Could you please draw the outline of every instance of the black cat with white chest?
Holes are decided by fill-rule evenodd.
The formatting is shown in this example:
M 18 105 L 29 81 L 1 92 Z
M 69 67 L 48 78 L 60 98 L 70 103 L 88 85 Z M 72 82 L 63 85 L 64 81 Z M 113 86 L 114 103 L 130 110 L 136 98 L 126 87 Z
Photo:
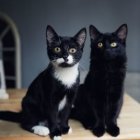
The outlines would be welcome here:
M 91 41 L 90 69 L 84 82 L 85 83 L 80 86 L 78 95 L 76 99 L 74 107 L 71 114 L 72 117 L 81 121 L 85 128 L 89 129 L 98 137 L 103 135 L 107 131 L 111 136 L 116 136 L 121 132 L 117 124 L 117 119 L 119 115 L 122 106 L 123 100 L 123 87 L 126 71 L 126 60 L 127 62 L 126 53 L 126 45 L 127 29 L 127 25 L 123 24 L 115 32 L 109 33 L 102 33 L 97 30 L 92 24 L 89 29 Z
M 27 93 L 22 102 L 22 110 L 20 113 L 8 112 L 0 112 L 0 119 L 10 120 L 21 123 L 22 128 L 41 136 L 45 136 L 50 135 L 54 140 L 61 139 L 61 134 L 65 134 L 71 131 L 68 122 L 69 115 L 73 101 L 74 101 L 79 83 L 79 67 L 78 69 L 79 62 L 82 56 L 83 50 L 84 45 L 86 37 L 86 29 L 84 28 L 79 31 L 74 37 L 62 37 L 57 35 L 57 34 L 51 26 L 47 26 L 46 34 L 47 44 L 47 49 L 48 55 L 50 62 L 47 68 L 41 73 L 37 77 L 31 84 L 28 89 Z

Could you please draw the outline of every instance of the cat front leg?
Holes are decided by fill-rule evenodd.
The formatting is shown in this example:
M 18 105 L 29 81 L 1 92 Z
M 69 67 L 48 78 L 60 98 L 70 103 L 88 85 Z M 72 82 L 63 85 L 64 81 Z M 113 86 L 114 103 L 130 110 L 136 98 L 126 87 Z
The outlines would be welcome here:
M 66 97 L 66 100 L 65 105 L 62 110 L 59 110 L 59 115 L 60 123 L 60 127 L 62 134 L 70 134 L 72 133 L 72 129 L 69 125 L 68 122 L 70 117 L 70 113 L 72 108 L 72 105 L 76 96 L 77 88 L 76 86 L 75 88 L 69 89 L 69 91 L 65 97 Z
M 106 131 L 112 136 L 116 137 L 117 136 L 120 134 L 120 129 L 117 125 L 117 123 L 114 123 L 116 122 L 111 120 L 107 125 Z
M 101 117 L 99 120 L 99 117 L 96 121 L 95 119 L 96 124 L 94 128 L 92 128 L 92 130 L 93 134 L 97 136 L 98 137 L 99 137 L 103 136 L 105 132 L 105 128 L 103 119 Z
M 111 135 L 115 137 L 119 135 L 120 133 L 120 129 L 117 124 L 117 119 L 119 115 L 122 105 L 123 100 L 122 97 L 117 101 L 113 100 L 112 103 L 110 100 L 110 104 L 108 114 L 106 120 L 106 131 Z
M 60 112 L 59 116 L 60 120 L 60 127 L 62 134 L 67 134 L 68 132 L 68 134 L 72 133 L 72 129 L 69 125 L 68 122 L 71 108 L 71 107 L 72 106 L 67 104 L 64 109 Z
M 60 140 L 61 138 L 62 133 L 61 132 L 60 127 L 57 123 L 53 123 L 52 125 L 51 123 L 50 130 L 50 137 L 54 140 Z
M 50 130 L 51 130 L 50 135 L 50 137 L 54 140 L 61 140 L 61 136 L 62 134 L 60 129 L 59 126 L 55 125 L 53 126 L 52 126 Z
M 61 132 L 60 127 L 58 122 L 59 122 L 58 114 L 58 110 L 56 109 L 52 109 L 52 110 L 49 115 L 49 122 L 48 120 L 49 124 L 50 132 L 50 137 L 54 140 L 60 140 L 61 138 L 62 133 Z
M 109 113 L 108 116 L 107 120 L 106 121 L 106 131 L 111 135 L 115 137 L 119 135 L 120 131 L 120 129 L 117 124 L 117 118 L 116 113 L 117 115 L 117 109 L 116 105 L 113 105 L 110 110 L 111 111 L 113 111 Z
M 94 106 L 92 110 L 94 115 L 94 116 L 93 120 L 94 122 L 92 130 L 93 134 L 97 136 L 98 137 L 100 137 L 104 135 L 105 131 L 105 124 L 104 120 L 105 116 L 104 111 L 104 106 L 102 102 L 100 100 L 99 102 L 97 101 L 95 105 L 95 108 Z

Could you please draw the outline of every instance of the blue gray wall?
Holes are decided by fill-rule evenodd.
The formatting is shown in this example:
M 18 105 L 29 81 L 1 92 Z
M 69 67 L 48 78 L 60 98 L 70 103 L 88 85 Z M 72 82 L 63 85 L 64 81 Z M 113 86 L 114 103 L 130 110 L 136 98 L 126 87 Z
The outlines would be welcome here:
M 128 71 L 135 72 L 140 72 L 140 54 L 139 56 L 140 51 L 140 47 L 139 43 L 140 39 L 140 0 L 79 0 L 21 0 L 0 0 L 0 12 L 4 12 L 13 19 L 16 24 L 20 34 L 21 39 L 22 61 L 22 87 L 28 87 L 30 82 L 34 79 L 36 75 L 46 67 L 49 62 L 46 53 L 46 44 L 45 35 L 46 25 L 48 24 L 52 25 L 59 34 L 62 35 L 72 36 L 81 28 L 86 26 L 87 28 L 91 24 L 95 25 L 100 31 L 107 32 L 111 32 L 116 30 L 122 23 L 127 23 L 129 28 L 129 32 L 127 42 L 128 64 Z M 84 54 L 81 62 L 81 66 L 83 70 L 88 70 L 89 64 L 89 55 L 90 51 L 89 42 L 89 34 L 88 36 L 84 50 Z

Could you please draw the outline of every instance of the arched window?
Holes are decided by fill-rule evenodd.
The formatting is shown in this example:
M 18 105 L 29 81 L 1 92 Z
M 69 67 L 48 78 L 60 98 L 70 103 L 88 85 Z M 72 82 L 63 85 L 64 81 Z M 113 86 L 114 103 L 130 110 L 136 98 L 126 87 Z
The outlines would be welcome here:
M 6 82 L 6 87 L 9 88 L 21 88 L 21 50 L 19 34 L 16 26 L 14 22 L 6 15 L 2 13 L 0 13 L 0 44 L 0 49 L 2 56 L 4 66 L 4 70 Z

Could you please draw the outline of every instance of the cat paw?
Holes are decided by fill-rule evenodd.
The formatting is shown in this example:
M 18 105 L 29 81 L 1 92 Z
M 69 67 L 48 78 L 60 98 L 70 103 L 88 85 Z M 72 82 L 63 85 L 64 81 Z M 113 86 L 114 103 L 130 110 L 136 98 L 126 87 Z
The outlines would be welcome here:
M 68 126 L 66 127 L 62 127 L 61 130 L 62 134 L 71 134 L 72 132 L 72 128 Z
M 89 119 L 85 119 L 87 120 L 82 120 L 81 122 L 84 128 L 90 130 L 92 130 L 94 128 L 95 124 L 94 122 Z
M 62 140 L 62 137 L 60 136 L 55 136 L 54 135 L 53 140 Z
M 92 126 L 84 123 L 82 124 L 85 129 L 92 130 L 93 126 Z
M 40 125 L 32 127 L 33 133 L 41 136 L 47 136 L 50 132 L 48 128 L 44 126 L 38 126 Z
M 119 135 L 120 134 L 120 130 L 118 126 L 116 125 L 111 125 L 113 126 L 109 125 L 111 126 L 107 126 L 107 130 L 106 130 L 110 135 L 115 137 Z
M 98 127 L 94 127 L 96 128 L 92 129 L 93 134 L 98 137 L 99 137 L 103 136 L 105 132 L 105 128 L 100 126 Z
M 56 140 L 58 136 L 58 140 L 60 136 L 61 138 L 62 131 L 61 133 L 60 129 L 56 129 L 58 128 L 54 129 L 55 130 L 51 131 L 50 136 L 52 139 L 56 138 Z

